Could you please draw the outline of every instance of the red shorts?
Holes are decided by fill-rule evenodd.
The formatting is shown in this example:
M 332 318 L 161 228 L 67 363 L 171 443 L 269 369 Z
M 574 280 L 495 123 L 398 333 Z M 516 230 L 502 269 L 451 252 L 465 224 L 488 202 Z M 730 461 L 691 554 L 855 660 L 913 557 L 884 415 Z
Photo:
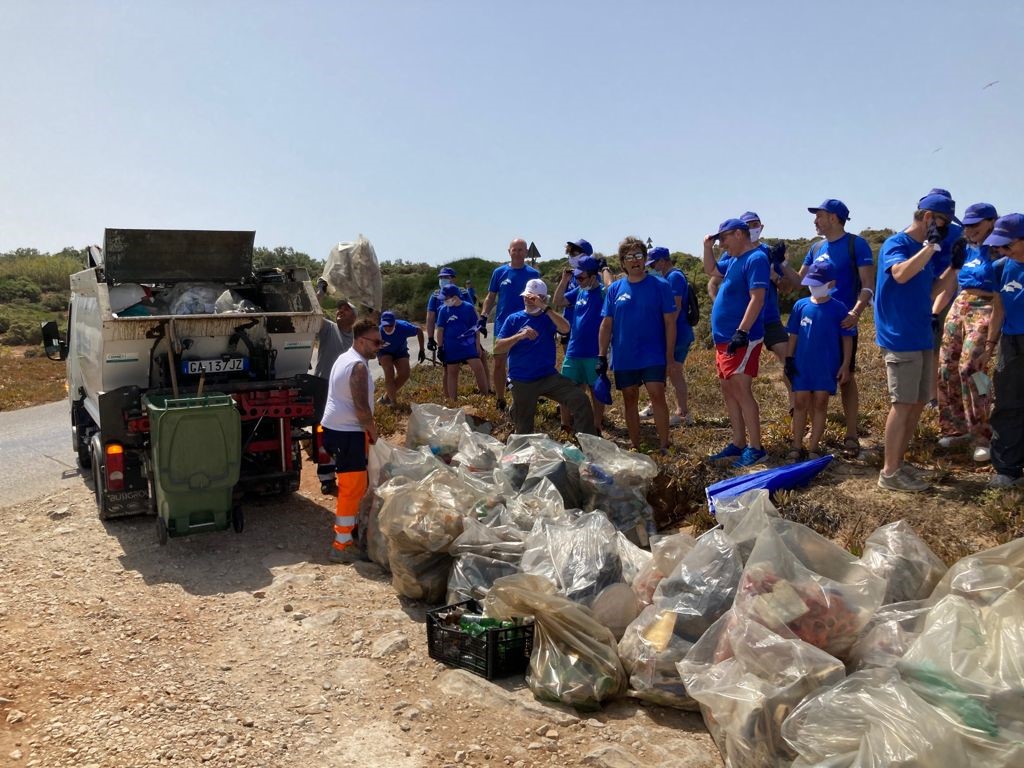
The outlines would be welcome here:
M 728 343 L 722 343 L 716 344 L 716 368 L 720 379 L 727 379 L 736 374 L 744 374 L 754 378 L 758 373 L 760 353 L 763 345 L 761 339 L 750 343 L 746 348 L 739 349 L 734 355 L 727 352 Z

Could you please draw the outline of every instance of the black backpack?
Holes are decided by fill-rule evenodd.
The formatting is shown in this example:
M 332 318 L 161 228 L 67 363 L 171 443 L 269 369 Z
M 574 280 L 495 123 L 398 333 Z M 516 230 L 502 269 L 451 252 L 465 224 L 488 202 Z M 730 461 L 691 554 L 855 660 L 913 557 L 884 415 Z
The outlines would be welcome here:
M 686 309 L 686 317 L 688 324 L 692 327 L 696 326 L 700 319 L 700 306 L 698 294 L 688 282 Z

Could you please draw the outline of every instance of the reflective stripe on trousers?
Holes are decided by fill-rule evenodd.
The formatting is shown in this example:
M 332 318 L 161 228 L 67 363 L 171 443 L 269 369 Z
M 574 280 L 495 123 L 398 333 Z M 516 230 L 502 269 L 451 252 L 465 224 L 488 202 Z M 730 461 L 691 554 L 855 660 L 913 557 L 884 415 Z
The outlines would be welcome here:
M 355 472 L 336 473 L 338 491 L 334 527 L 334 536 L 333 547 L 337 550 L 345 549 L 353 544 L 352 534 L 356 524 L 356 518 L 360 503 L 368 487 L 368 474 L 366 470 Z

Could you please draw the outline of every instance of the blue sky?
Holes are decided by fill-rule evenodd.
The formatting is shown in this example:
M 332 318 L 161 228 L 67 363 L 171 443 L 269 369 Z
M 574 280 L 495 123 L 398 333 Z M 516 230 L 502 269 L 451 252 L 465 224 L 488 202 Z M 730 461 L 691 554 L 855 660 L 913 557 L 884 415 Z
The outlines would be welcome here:
M 719 221 L 751 208 L 762 214 L 768 236 L 813 236 L 809 206 L 837 196 L 850 205 L 852 229 L 906 226 L 916 200 L 934 185 L 951 189 L 960 210 L 975 201 L 992 201 L 1001 213 L 1024 209 L 1019 148 L 1024 125 L 1021 63 L 1024 4 L 1017 2 L 731 2 L 363 2 L 58 2 L 0 0 L 1 102 L 0 251 L 23 246 L 49 250 L 101 241 L 106 226 L 255 229 L 258 245 L 289 245 L 323 259 L 333 243 L 365 233 L 381 258 L 440 263 L 472 255 L 499 261 L 513 235 L 535 241 L 546 259 L 560 254 L 565 240 L 583 236 L 607 253 L 628 233 L 693 253 Z

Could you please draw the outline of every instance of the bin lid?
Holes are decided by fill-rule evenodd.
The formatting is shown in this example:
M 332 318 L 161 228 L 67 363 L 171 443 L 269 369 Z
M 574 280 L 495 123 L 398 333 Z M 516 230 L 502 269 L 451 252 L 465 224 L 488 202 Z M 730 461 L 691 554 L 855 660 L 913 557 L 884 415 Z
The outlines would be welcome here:
M 254 231 L 171 230 L 107 228 L 105 232 L 103 258 L 107 283 L 164 283 L 182 281 L 237 282 L 252 276 Z

